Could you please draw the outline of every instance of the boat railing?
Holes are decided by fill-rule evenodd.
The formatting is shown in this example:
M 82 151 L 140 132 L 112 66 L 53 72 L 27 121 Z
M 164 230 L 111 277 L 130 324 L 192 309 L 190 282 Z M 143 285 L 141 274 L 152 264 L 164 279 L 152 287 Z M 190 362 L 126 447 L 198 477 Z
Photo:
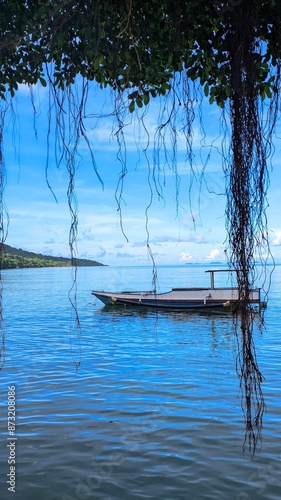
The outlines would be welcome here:
M 239 271 L 232 269 L 210 269 L 212 270 L 207 270 L 204 272 L 209 273 L 210 273 L 210 288 L 213 289 L 215 288 L 214 277 L 214 273 L 222 272 L 229 273 L 235 272 L 237 273 Z

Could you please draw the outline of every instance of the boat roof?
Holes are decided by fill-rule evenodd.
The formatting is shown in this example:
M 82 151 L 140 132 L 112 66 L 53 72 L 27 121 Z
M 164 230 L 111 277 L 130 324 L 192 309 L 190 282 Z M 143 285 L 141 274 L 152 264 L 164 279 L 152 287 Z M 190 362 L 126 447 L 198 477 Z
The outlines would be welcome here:
M 237 272 L 237 270 L 235 269 L 210 269 L 205 271 L 206 273 L 209 272 L 209 273 L 212 272 Z

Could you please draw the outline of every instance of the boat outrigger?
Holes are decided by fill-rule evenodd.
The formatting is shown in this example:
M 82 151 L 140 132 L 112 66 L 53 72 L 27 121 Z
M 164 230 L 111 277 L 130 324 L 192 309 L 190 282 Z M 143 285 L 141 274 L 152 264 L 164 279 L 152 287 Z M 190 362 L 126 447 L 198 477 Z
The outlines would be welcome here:
M 92 291 L 92 294 L 98 298 L 104 305 L 127 306 L 138 306 L 154 308 L 175 309 L 218 309 L 231 310 L 237 307 L 241 301 L 239 294 L 238 287 L 215 287 L 214 278 L 214 273 L 225 272 L 234 272 L 231 270 L 217 269 L 215 270 L 208 270 L 204 272 L 210 273 L 210 286 L 207 288 L 173 288 L 171 291 L 163 293 L 157 293 L 153 291 L 130 291 L 116 292 Z M 250 305 L 261 307 L 260 292 L 260 288 L 253 288 L 250 294 Z

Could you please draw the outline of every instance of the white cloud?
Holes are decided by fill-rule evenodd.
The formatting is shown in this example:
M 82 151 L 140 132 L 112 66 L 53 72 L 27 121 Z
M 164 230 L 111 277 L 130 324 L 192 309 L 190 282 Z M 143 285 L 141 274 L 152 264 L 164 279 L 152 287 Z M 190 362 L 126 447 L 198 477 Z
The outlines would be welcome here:
M 187 262 L 191 262 L 193 259 L 192 255 L 188 252 L 181 252 L 180 261 L 181 262 L 185 263 Z
M 275 238 L 273 239 L 271 244 L 274 246 L 281 246 L 281 231 L 275 231 Z
M 98 258 L 104 257 L 106 254 L 106 250 L 101 246 L 99 246 L 97 251 L 96 256 Z
M 218 249 L 214 249 L 214 251 L 213 249 L 207 257 L 206 255 L 206 260 L 211 261 L 215 259 L 220 255 L 220 251 Z
M 135 248 L 142 247 L 146 247 L 147 245 L 147 241 L 142 241 L 140 242 L 136 242 L 132 244 L 132 247 Z
M 121 112 L 124 121 L 120 136 L 120 140 L 125 142 L 127 151 L 132 151 L 153 150 L 155 146 L 155 141 L 158 142 L 157 150 L 165 144 L 166 150 L 173 150 L 175 140 L 176 144 L 177 153 L 186 153 L 187 147 L 187 138 L 184 132 L 181 116 L 169 126 L 168 113 L 173 111 L 167 107 L 167 103 L 163 106 L 162 98 L 151 101 L 149 105 L 141 110 L 137 109 L 135 113 Z M 90 113 L 86 123 L 87 135 L 93 148 L 96 150 L 102 149 L 106 146 L 107 150 L 116 151 L 119 124 L 114 115 L 114 94 L 105 102 L 100 94 L 101 102 L 101 113 L 94 116 Z M 201 129 L 199 117 L 194 121 L 192 138 L 193 150 L 201 151 L 203 146 L 206 150 L 205 156 L 207 156 L 211 147 L 218 146 L 220 141 L 219 132 L 213 125 L 205 137 Z M 87 145 L 81 142 L 79 149 L 87 149 Z M 162 159 L 165 163 L 167 159 L 164 154 Z M 162 127 L 160 126 L 167 122 L 166 126 Z M 129 104 L 128 100 L 125 106 Z M 208 104 L 208 113 L 210 113 Z
M 86 228 L 88 229 L 83 230 L 81 234 L 81 238 L 78 238 L 78 241 L 94 241 L 96 238 L 96 236 L 92 234 L 92 232 L 91 228 Z

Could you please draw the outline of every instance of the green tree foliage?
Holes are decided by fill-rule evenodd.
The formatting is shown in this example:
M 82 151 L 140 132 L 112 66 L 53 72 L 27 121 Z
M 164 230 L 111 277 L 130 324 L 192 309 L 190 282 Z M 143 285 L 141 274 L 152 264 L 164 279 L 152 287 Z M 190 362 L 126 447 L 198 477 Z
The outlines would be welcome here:
M 24 251 L 24 250 L 15 248 L 8 245 L 4 245 L 2 256 L 1 269 L 31 268 L 50 267 L 71 267 L 73 264 L 70 258 L 58 257 L 34 253 L 35 252 Z M 104 264 L 88 259 L 75 259 L 75 265 L 79 267 L 94 266 L 101 266 Z
M 274 0 L 251 2 L 245 0 L 215 1 L 155 0 L 141 2 L 132 0 L 114 0 L 110 2 L 103 0 L 76 1 L 72 0 L 43 0 L 19 2 L 6 0 L 1 3 L 0 21 L 1 43 L 1 67 L 0 82 L 1 98 L 5 97 L 7 87 L 12 96 L 20 83 L 34 84 L 39 81 L 46 86 L 44 64 L 53 63 L 54 86 L 63 89 L 74 83 L 76 76 L 80 75 L 88 80 L 95 80 L 103 87 L 108 85 L 121 91 L 128 88 L 136 88 L 131 95 L 132 102 L 138 105 L 147 104 L 151 96 L 162 95 L 169 90 L 174 72 L 186 73 L 191 80 L 199 80 L 210 100 L 224 106 L 231 93 L 231 65 L 230 50 L 233 31 L 232 19 L 234 11 L 241 11 L 242 5 L 248 3 L 255 21 L 255 33 L 256 47 L 252 73 L 255 83 L 255 91 L 263 99 L 270 96 L 276 90 L 272 68 L 276 66 L 280 56 L 281 40 L 281 12 L 280 3 Z M 262 51 L 258 47 L 261 41 L 263 45 Z

